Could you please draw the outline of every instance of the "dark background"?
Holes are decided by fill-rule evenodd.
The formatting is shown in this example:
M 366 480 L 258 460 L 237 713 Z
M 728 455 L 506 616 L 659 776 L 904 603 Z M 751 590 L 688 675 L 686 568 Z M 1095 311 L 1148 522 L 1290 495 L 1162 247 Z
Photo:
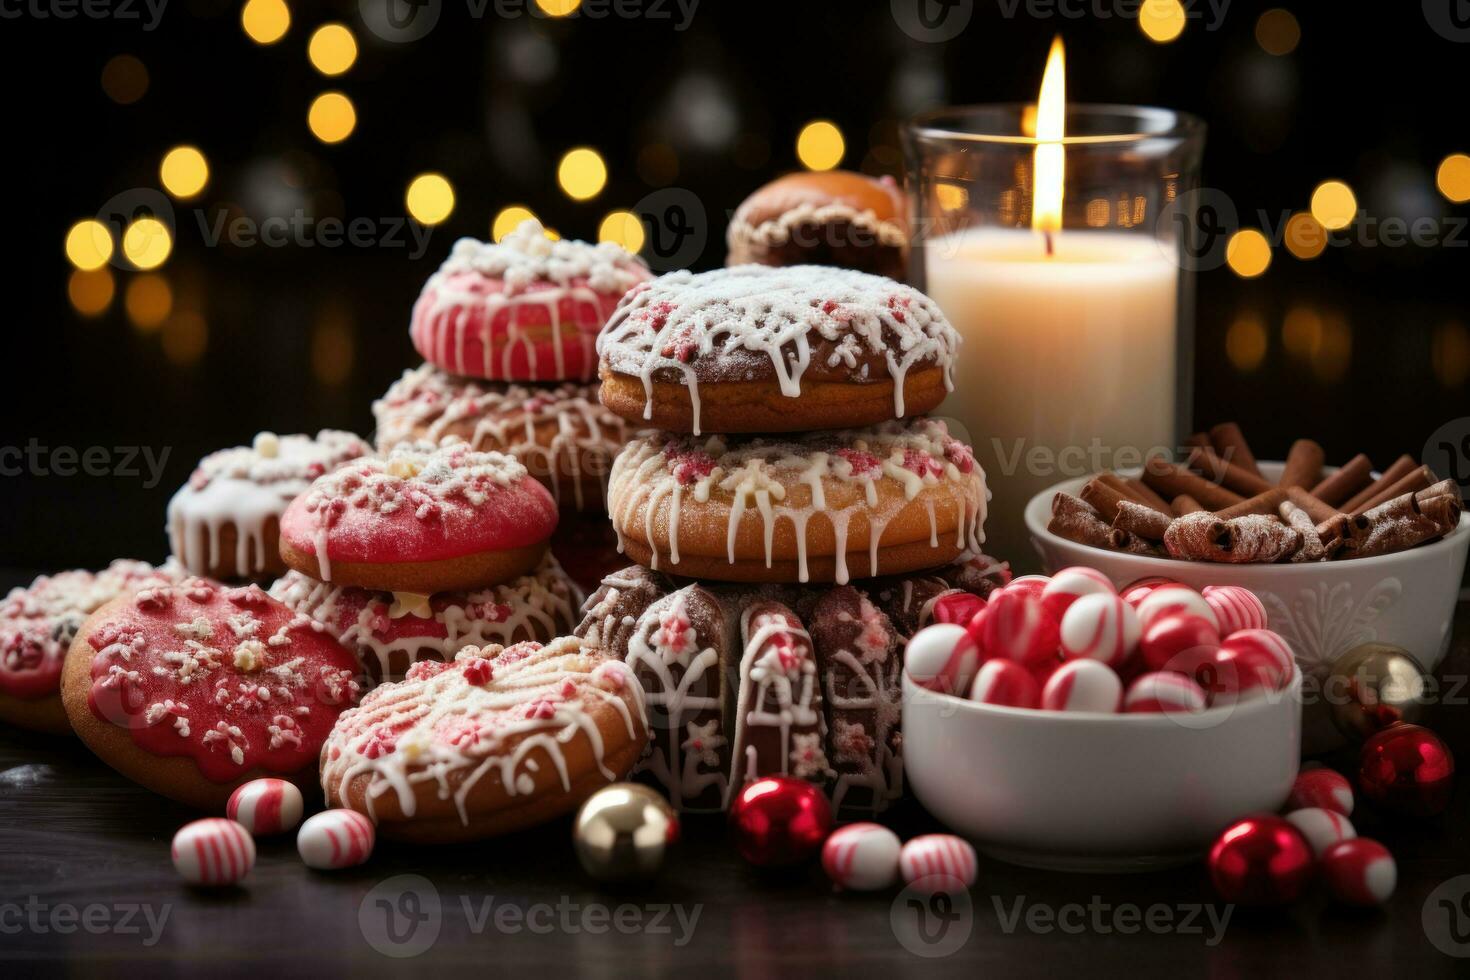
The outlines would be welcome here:
M 170 0 L 156 30 L 118 19 L 39 19 L 11 0 L 0 26 L 0 77 L 5 81 L 6 363 L 0 445 L 168 448 L 164 478 L 150 489 L 141 476 L 16 476 L 0 479 L 0 565 L 31 568 L 96 566 L 122 554 L 161 559 L 164 504 L 202 454 L 270 430 L 370 429 L 369 403 L 415 358 L 406 333 L 408 312 L 420 286 L 459 235 L 487 236 L 492 215 L 509 203 L 526 204 L 565 236 L 594 238 L 602 215 L 668 187 L 692 191 L 709 217 L 699 268 L 722 263 L 725 215 L 754 187 L 797 164 L 794 137 L 809 119 L 831 118 L 847 136 L 845 166 L 877 173 L 901 170 L 896 121 L 936 104 L 1034 99 L 1048 42 L 1059 31 L 1067 39 L 1070 99 L 1166 105 L 1199 113 L 1210 125 L 1204 183 L 1229 195 L 1247 224 L 1275 229 L 1329 176 L 1347 180 L 1370 217 L 1470 216 L 1435 190 L 1435 168 L 1448 153 L 1470 151 L 1464 81 L 1470 48 L 1436 33 L 1420 4 L 1291 4 L 1302 38 L 1291 55 L 1267 55 L 1255 37 L 1262 4 L 1234 0 L 1219 23 L 1202 3 L 1176 42 L 1152 44 L 1133 20 L 1090 12 L 1111 4 L 1065 4 L 1081 16 L 1037 17 L 994 0 L 975 0 L 968 28 L 946 44 L 921 43 L 903 33 L 887 2 L 700 2 L 687 31 L 675 19 L 571 17 L 469 15 L 464 0 L 444 0 L 436 28 L 412 44 L 384 44 L 363 28 L 356 2 L 294 3 L 291 31 L 273 46 L 254 45 L 241 30 L 238 2 Z M 1196 421 L 1240 420 L 1262 457 L 1278 457 L 1298 434 L 1317 437 L 1335 462 L 1363 449 L 1377 461 L 1420 449 L 1441 423 L 1470 413 L 1470 356 L 1465 295 L 1469 234 L 1459 231 L 1454 245 L 1386 247 L 1359 240 L 1303 262 L 1278 245 L 1267 273 L 1247 282 L 1223 267 L 1199 275 Z M 175 297 L 170 319 L 148 330 L 130 323 L 123 296 L 136 274 L 114 258 L 115 299 L 102 315 L 81 317 L 69 302 L 65 232 L 78 219 L 136 206 L 136 189 L 156 189 L 161 156 L 180 142 L 200 146 L 211 164 L 211 182 L 198 200 L 176 204 L 176 247 L 161 270 Z M 208 245 L 194 213 L 370 218 L 381 231 L 402 217 L 408 180 L 433 169 L 453 180 L 458 204 L 416 261 L 407 247 L 287 247 Z M 577 144 L 597 147 L 609 165 L 608 185 L 592 202 L 574 203 L 555 186 L 556 159 Z M 341 78 L 325 79 L 307 63 L 306 38 L 329 19 L 349 24 L 361 45 L 357 63 Z M 356 132 L 335 147 L 317 142 L 304 123 L 310 99 L 329 88 L 347 92 L 358 109 Z M 121 106 L 103 93 L 102 66 L 120 52 L 141 58 L 151 81 L 142 100 Z M 1261 361 L 1238 353 L 1253 338 L 1266 341 Z

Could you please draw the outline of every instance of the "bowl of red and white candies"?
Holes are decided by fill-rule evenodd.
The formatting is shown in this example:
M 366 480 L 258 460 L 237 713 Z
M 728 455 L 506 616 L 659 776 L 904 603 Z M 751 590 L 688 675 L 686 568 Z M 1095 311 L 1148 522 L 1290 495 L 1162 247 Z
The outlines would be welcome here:
M 1255 595 L 1237 586 L 1193 588 L 1162 579 L 1146 579 L 1117 592 L 1105 574 L 1077 566 L 1050 576 L 1026 576 L 1011 582 L 961 622 L 938 622 L 914 635 L 905 653 L 903 719 L 906 771 L 915 795 L 934 815 L 996 857 L 1024 864 L 1080 870 L 1140 869 L 1188 861 L 1206 849 L 1220 829 L 1246 812 L 1276 809 L 1288 795 L 1298 770 L 1301 732 L 1301 677 L 1288 642 L 1265 627 L 1265 612 Z

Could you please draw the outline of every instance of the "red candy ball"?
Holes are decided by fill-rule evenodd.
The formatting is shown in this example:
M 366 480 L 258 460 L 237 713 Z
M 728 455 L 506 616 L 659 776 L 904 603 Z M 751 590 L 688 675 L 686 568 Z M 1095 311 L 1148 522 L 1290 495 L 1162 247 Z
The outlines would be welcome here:
M 1216 892 L 1227 902 L 1249 905 L 1275 905 L 1288 903 L 1301 895 L 1314 874 L 1314 856 L 1310 846 L 1299 830 L 1284 819 L 1270 815 L 1255 815 L 1243 819 L 1232 825 L 1217 839 L 1208 856 L 1208 866 Z
M 1003 587 L 1001 591 L 1033 595 L 1039 598 L 1051 580 L 1048 576 L 1037 575 L 1026 575 L 1015 579 Z
M 932 622 L 966 626 L 986 605 L 986 600 L 976 594 L 960 591 L 956 591 L 941 595 L 934 601 L 931 613 Z
M 1039 701 L 1040 687 L 1037 681 L 1027 669 L 1009 660 L 993 659 L 985 663 L 977 673 L 970 692 L 970 699 L 980 703 L 1021 708 L 1037 708 Z
M 1259 643 L 1252 633 L 1270 633 L 1263 630 L 1238 633 L 1226 640 L 1210 662 L 1199 667 L 1195 677 L 1210 695 L 1212 704 L 1222 704 L 1247 699 L 1268 691 L 1281 689 L 1291 677 L 1291 667 L 1284 665 L 1280 654 L 1273 643 Z
M 832 827 L 833 819 L 831 806 L 826 796 L 818 786 L 804 780 L 786 776 L 769 776 L 749 782 L 736 795 L 729 809 L 729 819 L 737 848 L 746 860 L 758 866 L 773 867 L 792 865 L 809 860 L 819 852 Z
M 1219 632 L 1211 623 L 1201 616 L 1181 612 L 1162 615 L 1153 620 L 1143 632 L 1140 648 L 1144 662 L 1153 671 L 1173 671 L 1193 677 L 1200 667 L 1212 662 L 1222 643 Z
M 1155 576 L 1139 579 L 1123 588 L 1119 593 L 1124 600 L 1136 608 L 1153 590 L 1161 586 L 1179 584 L 1170 579 Z
M 1323 878 L 1334 899 L 1341 903 L 1355 906 L 1370 907 L 1384 904 L 1395 890 L 1397 879 L 1396 864 L 1391 854 L 1382 844 L 1368 838 L 1356 838 L 1339 842 L 1327 848 L 1321 856 L 1321 869 Z
M 1453 787 L 1454 759 L 1449 747 L 1430 730 L 1416 725 L 1396 724 L 1370 737 L 1363 745 L 1360 757 L 1359 785 L 1363 795 L 1376 805 L 1395 813 L 1416 816 L 1432 816 L 1443 812 L 1449 803 Z
M 1354 801 L 1352 789 L 1347 778 L 1332 769 L 1321 767 L 1304 770 L 1297 776 L 1286 804 L 1287 811 L 1308 808 L 1319 808 L 1336 812 L 1344 816 L 1352 816 Z
M 1056 655 L 1059 645 L 1059 623 L 1045 610 L 1040 597 L 1008 588 L 995 593 L 977 620 L 980 638 L 986 658 L 1002 657 L 1019 663 L 1030 668 L 1044 663 Z

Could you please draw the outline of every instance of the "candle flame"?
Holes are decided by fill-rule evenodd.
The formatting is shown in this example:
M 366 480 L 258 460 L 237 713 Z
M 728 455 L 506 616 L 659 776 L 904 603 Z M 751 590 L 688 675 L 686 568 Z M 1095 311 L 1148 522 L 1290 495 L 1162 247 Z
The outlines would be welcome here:
M 1036 112 L 1036 138 L 1038 142 L 1034 152 L 1034 172 L 1032 226 L 1035 230 L 1046 232 L 1060 231 L 1062 224 L 1062 205 L 1064 194 L 1065 151 L 1061 141 L 1065 135 L 1065 68 L 1064 49 L 1061 37 L 1057 36 L 1052 43 L 1043 76 Z

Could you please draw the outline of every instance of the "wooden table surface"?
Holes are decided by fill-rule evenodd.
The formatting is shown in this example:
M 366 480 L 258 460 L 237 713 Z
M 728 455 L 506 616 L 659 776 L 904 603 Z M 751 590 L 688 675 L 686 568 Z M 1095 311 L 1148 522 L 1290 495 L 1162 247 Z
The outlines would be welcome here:
M 1029 870 L 982 858 L 980 881 L 968 898 L 924 908 L 895 891 L 878 895 L 834 894 L 818 867 L 772 876 L 745 865 L 730 849 L 719 818 L 687 818 L 684 839 L 657 884 L 613 891 L 593 885 L 575 863 L 566 819 L 507 839 L 433 849 L 384 844 L 365 867 L 337 873 L 310 872 L 297 859 L 293 838 L 262 841 L 257 866 L 242 888 L 217 893 L 182 886 L 168 860 L 170 836 L 195 814 L 136 787 L 93 758 L 78 742 L 5 730 L 0 739 L 0 977 L 53 973 L 169 975 L 189 971 L 274 977 L 280 971 L 355 974 L 411 968 L 513 975 L 527 967 L 595 975 L 812 975 L 852 971 L 975 977 L 1186 974 L 1232 980 L 1281 974 L 1441 977 L 1470 975 L 1470 959 L 1453 958 L 1433 943 L 1470 958 L 1470 792 L 1462 778 L 1449 813 L 1429 821 L 1391 821 L 1360 809 L 1354 818 L 1361 833 L 1385 842 L 1399 861 L 1399 890 L 1384 910 L 1356 911 L 1333 907 L 1320 892 L 1282 911 L 1231 910 L 1214 900 L 1202 862 L 1167 872 L 1127 876 L 1076 875 Z M 1437 707 L 1428 722 L 1470 760 L 1470 712 L 1462 703 Z M 1442 676 L 1463 678 L 1470 670 L 1470 604 L 1464 604 Z M 911 801 L 890 817 L 901 836 L 939 828 Z

